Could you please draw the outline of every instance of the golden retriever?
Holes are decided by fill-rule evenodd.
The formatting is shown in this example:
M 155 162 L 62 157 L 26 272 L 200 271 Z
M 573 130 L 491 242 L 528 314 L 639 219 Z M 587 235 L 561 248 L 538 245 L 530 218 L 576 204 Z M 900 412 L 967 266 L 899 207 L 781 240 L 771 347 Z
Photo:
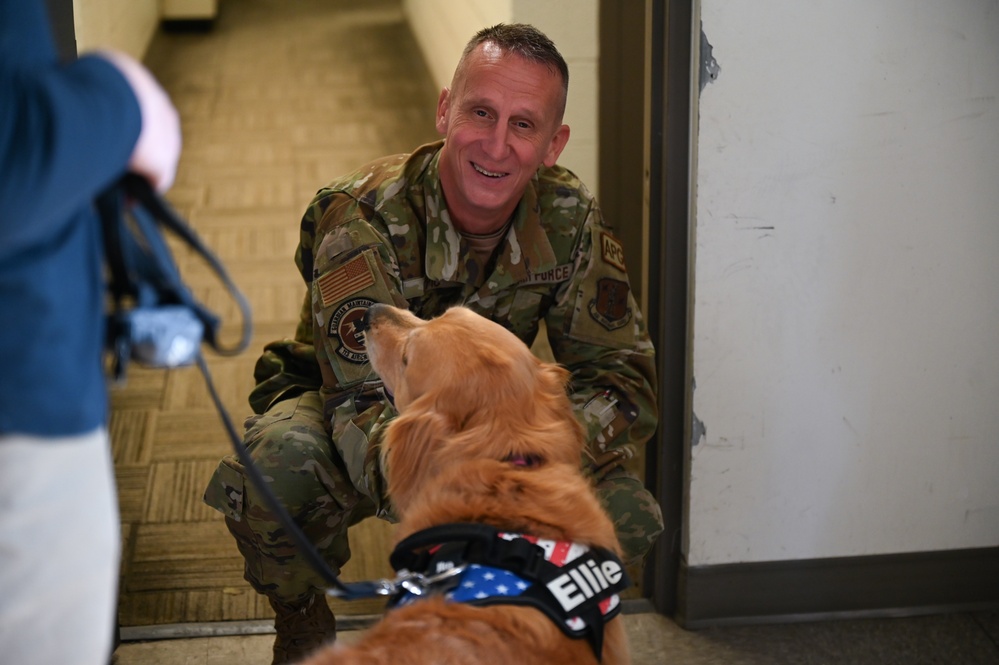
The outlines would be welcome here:
M 553 541 L 571 541 L 621 554 L 613 526 L 581 471 L 583 432 L 575 418 L 566 391 L 569 373 L 557 365 L 540 361 L 511 332 L 461 306 L 427 322 L 406 311 L 386 305 L 374 305 L 366 315 L 366 346 L 370 361 L 394 399 L 399 414 L 387 429 L 381 451 L 388 491 L 399 519 L 397 541 L 443 523 L 477 523 Z M 550 617 L 535 607 L 511 604 L 481 605 L 445 601 L 436 593 L 427 598 L 393 608 L 354 645 L 331 644 L 304 661 L 308 665 L 435 663 L 545 665 L 598 663 L 589 640 L 569 638 Z M 620 618 L 611 618 L 604 627 L 601 663 L 616 665 L 630 662 L 626 636 Z

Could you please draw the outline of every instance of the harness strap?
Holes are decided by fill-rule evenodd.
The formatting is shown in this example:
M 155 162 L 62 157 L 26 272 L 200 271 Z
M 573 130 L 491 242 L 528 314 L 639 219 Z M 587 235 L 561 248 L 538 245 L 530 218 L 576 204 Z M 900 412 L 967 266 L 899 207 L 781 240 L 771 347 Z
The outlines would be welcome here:
M 394 570 L 424 571 L 428 569 L 431 560 L 438 552 L 440 547 L 450 543 L 449 552 L 453 551 L 464 561 L 478 563 L 520 572 L 534 581 L 538 580 L 541 568 L 545 562 L 544 553 L 542 549 L 523 539 L 509 541 L 498 538 L 499 530 L 488 525 L 472 523 L 461 523 L 434 526 L 411 535 L 398 544 L 390 557 L 390 563 Z
M 529 606 L 542 611 L 571 639 L 587 638 L 599 662 L 602 654 L 604 624 L 620 612 L 619 593 L 631 584 L 620 560 L 610 551 L 569 542 L 545 540 L 519 534 L 511 534 L 483 524 L 448 524 L 429 528 L 412 535 L 399 543 L 389 560 L 398 571 L 423 571 L 428 575 L 438 575 L 445 571 L 462 568 L 461 575 L 448 578 L 431 591 L 454 601 L 478 605 L 507 604 Z M 408 605 L 424 594 L 400 592 L 391 599 L 390 606 Z

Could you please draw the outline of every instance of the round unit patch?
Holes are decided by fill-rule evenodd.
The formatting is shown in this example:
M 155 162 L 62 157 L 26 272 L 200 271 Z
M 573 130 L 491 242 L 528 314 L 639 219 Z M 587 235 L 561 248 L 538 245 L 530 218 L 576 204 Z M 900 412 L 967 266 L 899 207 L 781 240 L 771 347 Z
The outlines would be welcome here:
M 359 329 L 357 324 L 371 305 L 376 304 L 373 300 L 366 298 L 356 298 L 344 302 L 332 313 L 327 333 L 331 337 L 339 340 L 340 344 L 335 352 L 349 362 L 360 364 L 366 363 L 368 359 L 366 352 L 363 333 Z

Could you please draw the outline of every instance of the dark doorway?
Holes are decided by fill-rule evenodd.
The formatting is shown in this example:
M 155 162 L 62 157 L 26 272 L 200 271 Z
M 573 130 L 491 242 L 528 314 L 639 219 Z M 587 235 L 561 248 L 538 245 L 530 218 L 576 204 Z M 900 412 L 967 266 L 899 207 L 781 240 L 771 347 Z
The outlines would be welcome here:
M 694 0 L 605 0 L 600 7 L 600 195 L 604 212 L 625 244 L 632 283 L 641 302 L 657 352 L 661 425 L 646 452 L 646 479 L 663 508 L 666 529 L 643 571 L 643 593 L 660 613 L 672 614 L 677 606 L 684 490 L 684 464 L 689 390 L 687 372 L 689 201 L 691 66 Z

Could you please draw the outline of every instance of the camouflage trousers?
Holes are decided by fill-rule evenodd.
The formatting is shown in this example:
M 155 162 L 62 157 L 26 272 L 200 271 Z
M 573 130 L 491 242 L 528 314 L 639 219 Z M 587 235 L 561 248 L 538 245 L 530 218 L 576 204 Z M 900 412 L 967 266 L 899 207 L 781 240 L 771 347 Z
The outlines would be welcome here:
M 377 513 L 375 501 L 352 486 L 347 470 L 323 425 L 323 410 L 318 392 L 312 391 L 276 404 L 264 414 L 247 419 L 244 443 L 271 489 L 336 574 L 351 556 L 347 533 L 349 527 Z M 205 491 L 204 502 L 222 513 L 245 561 L 245 578 L 257 591 L 281 602 L 291 603 L 325 591 L 325 583 L 306 561 L 234 455 L 223 458 Z M 664 528 L 658 504 L 638 479 L 618 465 L 598 471 L 596 491 L 614 522 L 629 565 L 641 562 Z

